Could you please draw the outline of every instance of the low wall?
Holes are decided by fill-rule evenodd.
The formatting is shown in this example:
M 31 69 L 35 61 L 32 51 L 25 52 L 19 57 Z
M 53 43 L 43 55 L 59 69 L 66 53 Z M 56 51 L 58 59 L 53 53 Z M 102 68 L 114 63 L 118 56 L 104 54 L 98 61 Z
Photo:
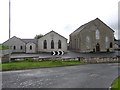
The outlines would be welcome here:
M 81 61 L 81 62 L 85 62 L 85 63 L 120 63 L 120 57 L 101 57 L 101 58 L 96 58 L 96 57 L 89 57 L 89 58 L 77 57 L 77 58 L 60 58 L 60 57 L 53 57 L 53 58 L 52 57 L 47 57 L 47 58 L 38 58 L 37 56 L 36 58 L 32 58 L 33 60 L 35 60 L 35 61 L 46 61 L 46 60 L 62 60 L 62 61 L 72 61 L 75 60 L 75 61 Z M 20 61 L 23 60 L 23 59 L 14 59 Z M 24 58 L 24 59 L 26 59 Z
M 78 59 L 86 63 L 120 63 L 120 57 L 104 57 L 98 58 L 92 57 L 88 58 L 78 57 Z
M 10 60 L 9 55 L 11 54 L 11 50 L 7 49 L 5 50 L 0 50 L 0 63 L 9 62 L 9 58 Z
M 2 56 L 1 59 L 1 63 L 9 62 L 9 58 L 10 60 L 9 55 L 9 54 Z

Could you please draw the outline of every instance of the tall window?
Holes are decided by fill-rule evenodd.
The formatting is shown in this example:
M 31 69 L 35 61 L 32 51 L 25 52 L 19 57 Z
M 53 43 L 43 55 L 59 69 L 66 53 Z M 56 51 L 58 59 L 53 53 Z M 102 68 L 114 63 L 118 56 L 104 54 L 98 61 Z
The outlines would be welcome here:
M 58 49 L 61 49 L 61 40 L 59 40 L 58 43 Z
M 80 46 L 79 45 L 79 36 L 78 39 L 78 50 Z
M 106 35 L 105 39 L 105 43 L 106 47 L 107 50 L 109 47 L 109 43 L 108 45 L 109 39 Z
M 113 45 L 111 41 L 110 44 L 110 48 L 113 48 Z
M 76 50 L 76 39 L 75 37 L 75 41 L 74 44 Z
M 21 51 L 23 48 L 23 46 L 20 46 Z
M 96 31 L 96 39 L 100 39 L 100 34 L 98 28 Z
M 30 50 L 32 50 L 32 46 L 30 44 Z
M 54 49 L 54 41 L 52 39 L 51 44 L 51 49 Z
M 43 46 L 44 44 L 44 49 L 47 49 L 47 41 L 45 39 L 43 43 L 44 43 Z
M 16 48 L 16 46 L 13 46 L 14 51 Z
M 90 37 L 88 35 L 86 38 L 86 48 L 89 49 L 90 49 Z

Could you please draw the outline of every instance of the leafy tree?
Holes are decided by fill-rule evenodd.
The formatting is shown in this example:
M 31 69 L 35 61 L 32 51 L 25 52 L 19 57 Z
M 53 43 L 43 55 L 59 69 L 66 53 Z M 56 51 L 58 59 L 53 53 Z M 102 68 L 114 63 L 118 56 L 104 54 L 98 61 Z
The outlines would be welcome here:
M 38 39 L 44 36 L 42 34 L 38 34 L 40 35 L 37 35 L 33 38 Z

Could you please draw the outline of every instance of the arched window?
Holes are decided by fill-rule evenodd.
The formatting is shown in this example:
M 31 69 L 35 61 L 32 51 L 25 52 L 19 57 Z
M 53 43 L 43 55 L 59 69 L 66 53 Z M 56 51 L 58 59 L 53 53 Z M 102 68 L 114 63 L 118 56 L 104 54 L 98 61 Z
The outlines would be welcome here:
M 54 49 L 54 41 L 52 39 L 51 44 L 51 49 Z
M 23 46 L 20 46 L 21 51 L 23 48 Z
M 14 51 L 16 48 L 16 46 L 13 46 Z
M 58 49 L 61 49 L 61 40 L 59 40 L 58 43 Z
M 100 39 L 100 34 L 98 28 L 96 31 L 96 39 Z
M 107 50 L 109 47 L 109 43 L 108 45 L 109 39 L 106 35 L 105 39 L 105 43 L 106 47 Z
M 30 50 L 32 50 L 32 46 L 30 44 Z
M 44 49 L 47 49 L 47 41 L 45 39 L 43 43 L 44 47 L 43 45 Z
M 111 41 L 110 44 L 110 48 L 113 48 L 113 45 Z
M 89 49 L 90 49 L 90 37 L 88 36 L 86 36 L 86 48 Z

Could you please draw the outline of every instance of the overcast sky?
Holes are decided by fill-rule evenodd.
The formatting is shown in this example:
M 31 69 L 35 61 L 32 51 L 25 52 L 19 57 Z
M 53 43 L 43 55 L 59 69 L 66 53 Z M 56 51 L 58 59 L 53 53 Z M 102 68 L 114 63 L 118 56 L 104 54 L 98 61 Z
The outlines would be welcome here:
M 62 35 L 68 39 L 69 39 L 69 34 L 71 33 L 80 26 L 98 17 L 100 19 L 113 29 L 115 32 L 115 37 L 118 38 L 118 1 L 120 0 L 11 0 L 11 37 L 14 36 L 16 36 L 20 38 L 35 38 L 33 37 L 37 34 L 43 34 L 43 35 L 53 30 L 57 32 Z M 2 43 L 8 39 L 9 37 L 9 0 L 0 0 L 0 43 Z

